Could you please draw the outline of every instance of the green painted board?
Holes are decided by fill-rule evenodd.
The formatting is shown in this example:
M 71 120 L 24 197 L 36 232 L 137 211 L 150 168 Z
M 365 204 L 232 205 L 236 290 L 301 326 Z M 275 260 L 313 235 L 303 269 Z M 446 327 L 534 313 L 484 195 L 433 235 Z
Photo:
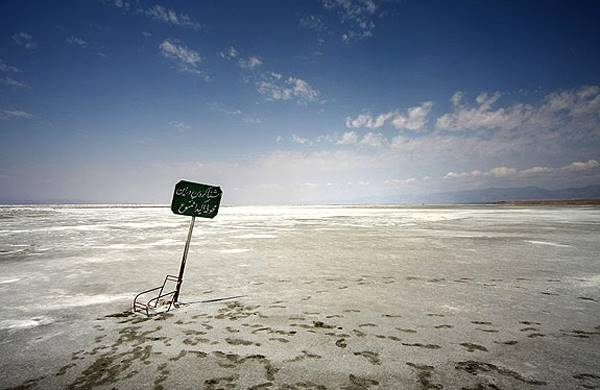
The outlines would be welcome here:
M 171 205 L 171 209 L 173 213 L 182 215 L 209 218 L 213 218 L 217 215 L 222 195 L 222 191 L 220 187 L 208 185 L 181 180 L 176 184 Z

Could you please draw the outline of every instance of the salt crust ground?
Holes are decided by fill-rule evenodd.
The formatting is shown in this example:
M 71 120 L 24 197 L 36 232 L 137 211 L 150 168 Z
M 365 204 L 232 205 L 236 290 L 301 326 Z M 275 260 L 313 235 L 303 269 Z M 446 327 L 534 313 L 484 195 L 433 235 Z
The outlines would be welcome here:
M 597 209 L 581 214 L 561 209 L 551 218 L 528 212 L 526 219 L 518 209 L 514 214 L 477 216 L 477 223 L 460 218 L 430 221 L 402 227 L 369 228 L 369 219 L 338 218 L 326 223 L 303 224 L 285 229 L 266 226 L 232 230 L 226 238 L 231 244 L 197 245 L 192 252 L 183 297 L 186 304 L 169 313 L 149 318 L 127 312 L 131 295 L 125 286 L 137 291 L 160 279 L 166 264 L 152 257 L 144 277 L 122 272 L 124 263 L 96 261 L 46 264 L 44 270 L 72 269 L 76 263 L 82 279 L 64 287 L 42 307 L 23 303 L 40 294 L 29 279 L 30 291 L 19 290 L 16 301 L 5 300 L 8 315 L 0 320 L 0 388 L 140 389 L 144 388 L 265 389 L 600 389 L 600 276 Z M 28 279 L 20 269 L 33 262 L 10 263 L 2 262 L 2 297 Z M 218 249 L 250 249 L 244 252 L 219 254 Z M 95 285 L 112 282 L 112 293 Z M 247 234 L 254 238 L 234 238 Z

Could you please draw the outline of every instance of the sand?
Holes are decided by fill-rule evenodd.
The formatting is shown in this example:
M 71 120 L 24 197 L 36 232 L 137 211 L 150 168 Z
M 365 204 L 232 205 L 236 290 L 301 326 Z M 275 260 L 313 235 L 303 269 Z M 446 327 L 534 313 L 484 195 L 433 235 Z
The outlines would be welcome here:
M 222 242 L 192 246 L 180 308 L 150 318 L 129 312 L 131 294 L 126 289 L 142 290 L 160 282 L 164 270 L 156 260 L 146 265 L 149 273 L 118 275 L 119 263 L 110 266 L 100 260 L 87 263 L 81 269 L 83 281 L 58 295 L 66 297 L 49 308 L 19 309 L 38 317 L 16 319 L 19 302 L 10 302 L 8 285 L 16 288 L 23 280 L 23 274 L 2 274 L 2 294 L 13 318 L 0 319 L 2 388 L 130 389 L 134 388 L 271 389 L 547 389 L 600 388 L 600 274 L 598 234 L 600 210 L 594 208 L 549 210 L 475 208 L 471 209 L 428 210 L 428 216 L 399 225 L 384 226 L 391 216 L 367 211 L 357 216 L 354 211 L 338 210 L 334 216 L 319 216 L 319 211 L 288 217 L 296 224 L 256 225 L 256 218 L 246 218 L 226 234 L 227 248 Z M 98 263 L 120 283 L 121 290 L 92 295 L 86 282 L 97 280 Z M 249 249 L 242 252 L 218 252 L 223 249 Z

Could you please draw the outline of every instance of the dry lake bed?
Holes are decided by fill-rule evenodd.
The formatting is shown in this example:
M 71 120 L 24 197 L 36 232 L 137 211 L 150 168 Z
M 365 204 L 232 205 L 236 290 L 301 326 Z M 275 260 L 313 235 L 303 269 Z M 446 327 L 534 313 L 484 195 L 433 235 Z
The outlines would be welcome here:
M 447 207 L 223 207 L 214 220 L 196 220 L 181 299 L 185 304 L 173 311 L 149 318 L 129 312 L 134 294 L 160 284 L 166 274 L 177 272 L 190 218 L 172 215 L 167 207 L 43 207 L 0 207 L 0 292 L 3 302 L 0 317 L 0 388 L 39 389 L 168 389 L 600 389 L 600 207 L 451 206 Z

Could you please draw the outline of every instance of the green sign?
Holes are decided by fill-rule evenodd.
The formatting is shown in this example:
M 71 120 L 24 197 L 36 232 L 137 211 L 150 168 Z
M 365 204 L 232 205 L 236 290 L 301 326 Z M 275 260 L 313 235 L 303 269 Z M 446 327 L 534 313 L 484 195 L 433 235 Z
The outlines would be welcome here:
M 176 184 L 171 205 L 172 212 L 176 214 L 189 216 L 209 218 L 213 218 L 217 215 L 222 195 L 222 190 L 217 186 L 213 186 L 186 181 L 182 180 Z

